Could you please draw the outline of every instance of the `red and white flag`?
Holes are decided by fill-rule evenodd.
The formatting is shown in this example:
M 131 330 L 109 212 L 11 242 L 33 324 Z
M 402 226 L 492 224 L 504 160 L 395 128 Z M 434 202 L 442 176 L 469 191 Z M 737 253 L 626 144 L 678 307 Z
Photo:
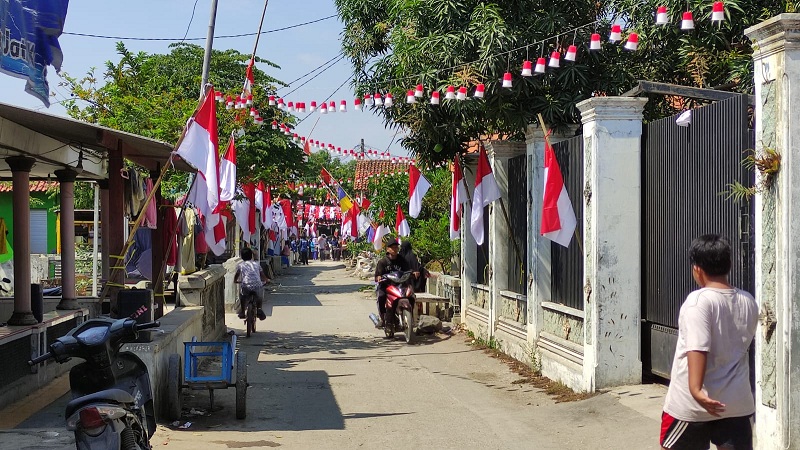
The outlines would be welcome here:
M 249 201 L 242 192 L 242 197 L 231 201 L 231 205 L 234 215 L 239 226 L 242 231 L 242 237 L 244 242 L 250 243 L 251 237 L 253 232 L 250 228 L 249 223 L 249 218 L 251 206 Z
M 228 148 L 220 163 L 220 202 L 228 202 L 233 200 L 236 190 L 237 162 L 237 157 L 235 143 L 233 133 L 230 138 Z
M 577 222 L 575 214 L 565 186 L 562 174 L 554 150 L 546 138 L 545 145 L 545 177 L 541 230 L 543 236 L 563 246 L 568 247 L 576 227 Z
M 470 229 L 475 240 L 478 245 L 482 245 L 484 241 L 484 208 L 494 201 L 500 198 L 501 195 L 489 163 L 487 154 L 483 146 L 481 145 L 475 183 L 475 189 L 472 201 Z
M 251 234 L 257 234 L 256 211 L 256 203 L 255 199 L 256 191 L 256 187 L 254 183 L 247 183 L 241 186 L 245 196 L 249 202 L 249 207 L 247 219 L 247 223 Z
M 216 255 L 221 255 L 225 250 L 225 223 L 217 210 L 220 200 L 219 165 L 218 148 L 218 131 L 215 100 L 212 95 L 207 95 L 204 99 L 202 104 L 196 115 L 189 119 L 183 139 L 175 153 L 188 163 L 197 169 L 196 179 L 187 198 L 200 212 L 204 219 L 205 240 L 212 252 Z
M 463 181 L 463 176 L 460 163 L 460 159 L 457 154 L 454 161 L 454 167 L 452 177 L 451 206 L 450 213 L 450 240 L 456 240 L 460 238 L 461 224 L 461 215 L 462 205 L 466 200 L 467 197 Z
M 259 181 L 255 194 L 255 199 L 256 207 L 260 212 L 260 220 L 264 228 L 271 229 L 273 221 L 271 191 L 269 187 L 266 187 L 263 181 Z
M 408 223 L 399 204 L 397 204 L 396 213 L 396 229 L 399 236 L 410 236 L 410 228 Z
M 376 230 L 373 239 L 372 243 L 375 250 L 381 250 L 383 246 L 383 238 L 390 233 L 390 228 L 384 225 L 379 225 Z
M 413 165 L 409 165 L 408 173 L 409 177 L 409 193 L 410 197 L 409 204 L 409 215 L 415 218 L 419 216 L 422 205 L 422 199 L 432 185 L 430 183 L 422 174 L 417 167 Z
M 246 101 L 252 94 L 252 89 L 255 83 L 254 78 L 253 71 L 254 59 L 251 58 L 246 69 L 246 78 L 244 82 L 242 95 Z

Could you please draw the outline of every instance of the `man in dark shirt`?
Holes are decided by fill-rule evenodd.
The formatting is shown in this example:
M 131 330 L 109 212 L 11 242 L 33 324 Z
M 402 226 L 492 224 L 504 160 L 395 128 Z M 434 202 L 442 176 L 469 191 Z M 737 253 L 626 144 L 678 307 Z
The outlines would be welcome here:
M 383 327 L 383 321 L 386 311 L 386 294 L 385 290 L 387 282 L 381 280 L 382 276 L 392 272 L 401 271 L 407 271 L 410 267 L 408 263 L 399 253 L 399 242 L 395 239 L 390 239 L 386 246 L 387 254 L 377 262 L 375 273 L 375 280 L 377 284 L 377 303 L 379 311 L 379 315 L 380 321 L 378 325 L 379 328 Z

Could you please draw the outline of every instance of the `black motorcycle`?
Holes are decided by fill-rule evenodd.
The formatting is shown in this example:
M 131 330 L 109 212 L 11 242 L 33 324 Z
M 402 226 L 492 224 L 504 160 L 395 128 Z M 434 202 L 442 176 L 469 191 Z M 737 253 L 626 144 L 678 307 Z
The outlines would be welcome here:
M 49 352 L 28 362 L 32 366 L 53 358 L 59 363 L 68 362 L 72 357 L 81 358 L 84 362 L 70 369 L 70 386 L 73 399 L 67 404 L 65 413 L 67 430 L 74 431 L 78 450 L 110 449 L 133 450 L 151 449 L 149 441 L 156 429 L 153 399 L 147 367 L 134 353 L 119 351 L 123 344 L 135 341 L 140 330 L 159 327 L 159 322 L 139 324 L 133 319 L 104 319 L 89 320 L 71 330 L 67 335 L 59 338 L 49 346 Z

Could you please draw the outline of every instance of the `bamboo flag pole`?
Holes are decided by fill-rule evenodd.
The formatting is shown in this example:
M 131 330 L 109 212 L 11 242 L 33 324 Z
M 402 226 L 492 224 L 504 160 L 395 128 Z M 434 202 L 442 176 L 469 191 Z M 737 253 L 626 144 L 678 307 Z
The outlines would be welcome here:
M 549 137 L 550 133 L 547 129 L 543 118 L 540 112 L 539 114 L 538 112 L 537 117 L 543 132 L 545 141 L 546 147 L 553 147 L 550 143 Z M 575 238 L 581 252 L 581 253 L 585 253 L 583 251 L 582 239 L 578 232 L 578 227 L 576 226 L 574 233 Z

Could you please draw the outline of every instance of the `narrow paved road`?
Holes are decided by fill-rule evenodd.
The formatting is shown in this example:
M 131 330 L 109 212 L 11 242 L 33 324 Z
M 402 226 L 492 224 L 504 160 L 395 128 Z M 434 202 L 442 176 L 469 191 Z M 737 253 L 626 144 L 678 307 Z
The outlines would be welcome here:
M 372 293 L 358 291 L 367 283 L 350 276 L 341 264 L 317 261 L 309 266 L 294 267 L 278 278 L 265 308 L 268 316 L 253 337 L 239 339 L 239 350 L 247 353 L 249 364 L 248 417 L 242 421 L 234 419 L 234 390 L 217 391 L 214 411 L 208 411 L 208 393 L 198 392 L 186 394 L 184 422 L 193 422 L 187 430 L 161 425 L 152 442 L 154 448 L 182 450 L 245 448 L 327 449 L 382 448 L 568 449 L 656 448 L 660 408 L 665 390 L 662 386 L 640 386 L 621 388 L 583 401 L 558 404 L 530 385 L 513 383 L 519 379 L 505 364 L 468 345 L 465 334 L 422 336 L 415 345 L 406 345 L 400 336 L 393 340 L 384 339 L 382 332 L 373 328 L 367 315 L 375 309 Z M 242 334 L 241 322 L 233 315 L 227 315 L 229 327 Z M 190 407 L 208 415 L 188 415 Z

